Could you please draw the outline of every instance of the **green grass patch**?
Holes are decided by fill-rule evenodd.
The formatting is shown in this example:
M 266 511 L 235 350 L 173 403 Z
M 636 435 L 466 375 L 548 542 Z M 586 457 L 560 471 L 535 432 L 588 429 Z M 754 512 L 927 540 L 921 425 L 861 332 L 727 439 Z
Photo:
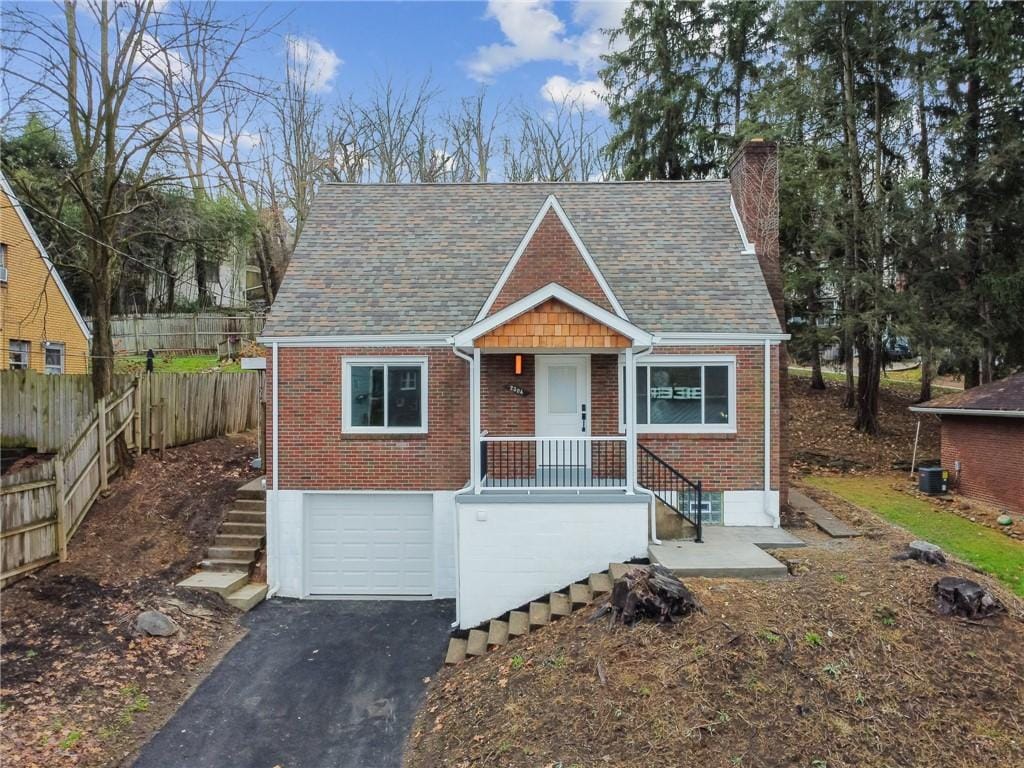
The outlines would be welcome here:
M 927 501 L 907 495 L 891 487 L 889 478 L 866 476 L 824 476 L 807 478 L 807 483 L 828 491 L 858 506 L 875 512 L 885 519 L 908 530 L 915 535 L 939 546 L 946 551 L 1006 583 L 1017 595 L 1024 596 L 1024 545 L 997 531 L 937 508 Z
M 193 373 L 208 372 L 215 369 L 221 372 L 241 372 L 240 362 L 234 361 L 227 361 L 219 362 L 217 355 L 167 356 L 161 356 L 157 355 L 154 362 L 154 373 Z M 115 373 L 136 373 L 145 371 L 146 356 L 126 356 L 117 358 L 115 362 Z

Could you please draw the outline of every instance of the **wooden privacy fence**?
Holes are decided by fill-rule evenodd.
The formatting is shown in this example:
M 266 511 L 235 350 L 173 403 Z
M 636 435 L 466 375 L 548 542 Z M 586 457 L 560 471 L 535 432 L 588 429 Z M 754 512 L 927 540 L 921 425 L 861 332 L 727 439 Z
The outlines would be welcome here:
M 128 447 L 138 452 L 141 442 L 141 425 L 139 417 L 140 389 L 134 386 L 111 398 L 98 401 L 88 419 L 81 423 L 69 442 L 52 461 L 36 465 L 4 477 L 0 492 L 0 586 L 21 575 L 67 557 L 67 544 L 118 466 L 114 442 L 117 436 L 124 433 Z
M 118 394 L 94 403 L 76 422 L 77 426 L 64 433 L 64 443 L 53 460 L 0 478 L 0 587 L 12 579 L 66 557 L 68 542 L 118 466 L 113 440 L 124 432 L 128 447 L 138 453 L 145 449 L 159 449 L 257 428 L 262 417 L 261 376 L 255 373 L 204 373 L 196 374 L 153 374 L 137 377 L 116 377 Z M 62 392 L 59 386 L 49 392 Z
M 31 370 L 0 371 L 0 446 L 7 448 L 30 447 L 45 453 L 55 452 L 68 443 L 71 434 L 80 422 L 94 407 L 92 384 L 89 375 L 44 375 Z M 125 382 L 120 382 L 119 390 L 125 386 Z
M 124 315 L 112 317 L 111 326 L 115 354 L 144 354 L 149 349 L 159 352 L 170 352 L 215 351 L 219 342 L 228 337 L 240 337 L 244 339 L 254 339 L 262 330 L 265 317 L 257 314 L 244 314 L 226 315 L 211 313 L 194 314 L 168 314 Z

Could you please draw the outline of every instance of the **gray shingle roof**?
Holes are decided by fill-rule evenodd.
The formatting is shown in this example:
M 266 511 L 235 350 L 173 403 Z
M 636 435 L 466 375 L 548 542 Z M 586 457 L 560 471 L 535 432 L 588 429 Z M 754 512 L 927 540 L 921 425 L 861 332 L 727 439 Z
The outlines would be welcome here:
M 698 182 L 569 183 L 419 185 L 325 185 L 320 189 L 263 332 L 269 337 L 369 334 L 451 334 L 470 326 L 549 193 L 557 198 L 632 323 L 652 332 L 771 333 L 780 330 L 756 257 L 745 252 L 730 206 L 730 184 L 725 180 Z

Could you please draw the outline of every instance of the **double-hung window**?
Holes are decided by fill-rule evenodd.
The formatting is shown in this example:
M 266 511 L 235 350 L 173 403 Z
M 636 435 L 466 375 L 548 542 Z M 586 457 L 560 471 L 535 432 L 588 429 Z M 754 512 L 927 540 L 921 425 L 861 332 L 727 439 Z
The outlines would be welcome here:
M 428 389 L 427 382 L 427 359 L 422 357 L 391 357 L 387 358 L 351 358 L 343 361 L 343 431 L 349 433 L 380 433 L 413 434 L 427 432 Z
M 734 356 L 660 356 L 654 355 L 637 364 L 636 379 L 636 415 L 637 431 L 644 433 L 681 433 L 736 432 L 736 391 L 735 360 Z M 627 405 L 620 396 L 620 426 L 624 430 Z M 621 383 L 625 370 L 620 370 Z M 625 391 L 620 382 L 620 393 Z
M 29 341 L 11 339 L 9 342 L 9 368 L 12 370 L 20 370 L 27 369 L 29 365 L 30 345 Z
M 48 374 L 62 374 L 64 371 L 65 359 L 65 346 L 63 343 L 51 342 L 44 342 L 44 371 Z

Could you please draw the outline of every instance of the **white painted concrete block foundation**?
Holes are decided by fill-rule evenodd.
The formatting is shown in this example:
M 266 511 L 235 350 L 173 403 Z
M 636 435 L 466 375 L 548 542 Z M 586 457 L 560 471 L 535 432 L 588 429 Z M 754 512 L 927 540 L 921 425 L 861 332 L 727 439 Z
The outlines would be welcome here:
M 500 503 L 471 501 L 456 504 L 459 533 L 458 571 L 458 610 L 460 627 L 469 628 L 587 576 L 592 572 L 606 570 L 609 563 L 646 555 L 648 541 L 648 507 L 646 497 L 639 497 L 635 503 Z
M 723 495 L 723 526 L 766 526 L 777 527 L 779 523 L 779 514 L 780 500 L 778 491 L 725 491 Z

